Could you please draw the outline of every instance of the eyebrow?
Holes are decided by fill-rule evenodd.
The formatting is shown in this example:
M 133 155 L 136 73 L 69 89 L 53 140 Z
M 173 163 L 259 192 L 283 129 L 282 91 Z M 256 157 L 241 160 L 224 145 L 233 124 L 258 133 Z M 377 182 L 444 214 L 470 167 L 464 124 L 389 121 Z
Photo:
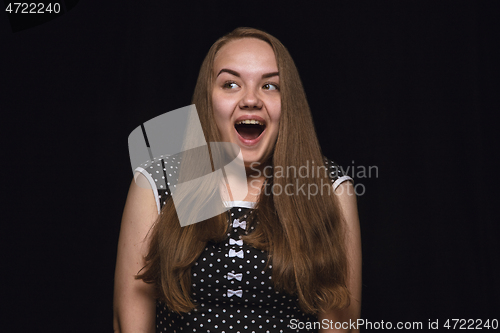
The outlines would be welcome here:
M 240 73 L 236 72 L 236 71 L 229 69 L 224 68 L 220 70 L 221 71 L 217 74 L 217 78 L 221 73 L 225 72 L 233 75 L 237 77 L 240 77 Z M 279 72 L 270 72 L 272 73 L 267 73 L 262 75 L 262 78 L 267 78 L 275 76 L 279 76 Z

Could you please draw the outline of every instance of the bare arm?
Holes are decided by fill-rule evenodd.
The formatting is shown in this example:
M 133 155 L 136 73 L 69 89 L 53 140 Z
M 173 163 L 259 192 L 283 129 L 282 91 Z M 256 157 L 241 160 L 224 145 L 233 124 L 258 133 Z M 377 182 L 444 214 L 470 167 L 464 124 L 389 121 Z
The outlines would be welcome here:
M 331 310 L 318 316 L 320 323 L 325 319 L 328 321 L 328 329 L 323 329 L 319 331 L 323 333 L 342 332 L 359 332 L 359 329 L 352 329 L 345 324 L 343 329 L 335 330 L 335 323 L 349 323 L 350 320 L 354 322 L 360 317 L 361 303 L 361 240 L 359 222 L 356 199 L 353 186 L 351 182 L 345 181 L 334 191 L 340 202 L 347 227 L 346 234 L 346 245 L 349 268 L 348 288 L 351 294 L 351 302 L 348 308 L 341 310 Z
M 116 265 L 113 306 L 114 310 L 113 327 L 115 333 L 155 333 L 155 302 L 152 285 L 147 284 L 140 280 L 135 280 L 134 277 L 144 265 L 144 258 L 148 249 L 148 242 L 144 239 L 158 215 L 155 199 L 151 188 L 147 189 L 137 185 L 133 180 L 129 191 L 123 214 L 118 246 Z M 146 184 L 145 178 L 137 180 Z

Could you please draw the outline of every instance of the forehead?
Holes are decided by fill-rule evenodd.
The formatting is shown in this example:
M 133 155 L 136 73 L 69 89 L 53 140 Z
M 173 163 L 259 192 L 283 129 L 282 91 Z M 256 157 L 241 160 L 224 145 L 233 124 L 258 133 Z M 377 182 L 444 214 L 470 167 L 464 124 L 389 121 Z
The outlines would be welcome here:
M 218 73 L 223 68 L 227 68 L 235 70 L 239 72 L 253 72 L 257 71 L 272 72 L 278 70 L 275 55 L 273 49 L 267 42 L 254 38 L 245 38 L 231 41 L 224 45 L 217 53 L 214 60 L 214 72 Z

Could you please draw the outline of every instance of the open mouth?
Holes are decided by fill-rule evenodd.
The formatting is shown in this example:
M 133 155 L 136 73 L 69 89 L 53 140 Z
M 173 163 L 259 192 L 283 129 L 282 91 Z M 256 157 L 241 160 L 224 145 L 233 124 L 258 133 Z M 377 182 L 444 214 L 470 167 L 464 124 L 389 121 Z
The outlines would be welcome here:
M 235 125 L 235 129 L 242 138 L 246 140 L 253 140 L 259 137 L 265 129 L 266 127 L 265 123 L 257 120 L 250 120 L 246 120 L 238 121 Z

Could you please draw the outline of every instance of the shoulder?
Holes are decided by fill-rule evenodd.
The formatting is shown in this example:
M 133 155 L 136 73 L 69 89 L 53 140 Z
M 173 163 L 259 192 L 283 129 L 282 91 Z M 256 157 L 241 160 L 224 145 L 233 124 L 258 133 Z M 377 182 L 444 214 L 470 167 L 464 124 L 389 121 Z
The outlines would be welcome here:
M 142 164 L 134 170 L 134 178 L 137 185 L 143 188 L 148 188 L 152 190 L 154 195 L 157 207 L 158 214 L 170 195 L 170 181 L 175 178 L 176 180 L 177 166 L 173 165 L 172 161 L 170 161 L 168 157 L 157 159 L 155 159 Z
M 324 157 L 324 161 L 326 169 L 327 169 L 328 175 L 332 183 L 332 185 L 335 191 L 342 183 L 348 181 L 352 183 L 353 183 L 353 179 L 344 173 L 343 168 L 338 164 L 332 160 L 326 157 Z

